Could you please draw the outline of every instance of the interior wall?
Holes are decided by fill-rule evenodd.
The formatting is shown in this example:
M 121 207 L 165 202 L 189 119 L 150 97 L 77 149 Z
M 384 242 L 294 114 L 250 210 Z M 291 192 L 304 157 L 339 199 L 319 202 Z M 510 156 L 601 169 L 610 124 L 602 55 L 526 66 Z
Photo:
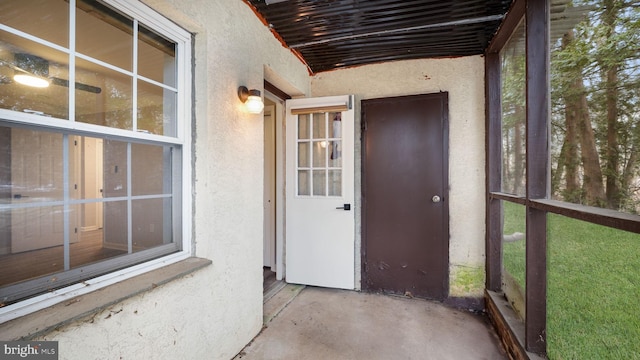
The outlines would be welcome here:
M 97 178 L 96 166 L 102 166 L 97 163 L 96 158 L 96 149 L 97 139 L 90 137 L 84 137 L 81 144 L 82 148 L 82 172 L 81 189 L 83 198 L 98 198 L 100 195 L 99 188 L 101 188 L 101 183 L 102 179 Z M 82 231 L 93 230 L 98 228 L 97 209 L 98 204 L 82 204 L 82 216 L 81 227 Z
M 306 67 L 279 42 L 242 0 L 143 0 L 146 4 L 194 34 L 193 93 L 193 120 L 192 173 L 185 178 L 193 184 L 193 203 L 193 228 L 193 240 L 196 256 L 212 260 L 212 265 L 185 277 L 111 306 L 85 320 L 75 321 L 41 338 L 60 342 L 61 359 L 117 358 L 136 359 L 154 359 L 160 357 L 170 359 L 231 359 L 262 329 L 263 193 L 263 116 L 245 113 L 236 91 L 240 85 L 262 90 L 266 67 L 270 77 L 301 94 L 310 94 L 310 80 Z
M 484 59 L 480 56 L 458 58 L 417 60 L 391 62 L 320 73 L 311 78 L 312 96 L 327 96 L 347 94 L 354 94 L 356 98 L 356 170 L 356 283 L 360 284 L 361 254 L 361 168 L 360 101 L 364 99 L 431 93 L 445 91 L 449 92 L 449 195 L 448 199 L 450 218 L 450 297 L 482 297 L 484 286 L 485 201 L 484 196 Z

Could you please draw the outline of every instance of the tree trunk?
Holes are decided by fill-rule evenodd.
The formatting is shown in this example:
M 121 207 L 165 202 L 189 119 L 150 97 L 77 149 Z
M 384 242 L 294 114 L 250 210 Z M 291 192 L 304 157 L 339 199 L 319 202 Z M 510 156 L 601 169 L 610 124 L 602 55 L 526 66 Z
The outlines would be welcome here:
M 586 96 L 583 78 L 581 73 L 582 69 L 578 68 L 572 73 L 572 80 L 568 81 L 568 88 L 564 96 L 566 107 L 567 131 L 569 133 L 569 124 L 575 124 L 576 137 L 579 141 L 580 147 L 580 155 L 583 168 L 583 180 L 584 198 L 582 202 L 588 205 L 601 207 L 605 205 L 605 196 L 603 182 L 603 176 L 596 144 L 594 131 L 589 114 L 589 108 Z M 563 39 L 565 46 L 571 43 L 574 39 L 574 32 L 571 30 L 565 34 Z
M 557 194 L 561 194 L 563 200 L 568 201 L 563 194 L 565 188 L 561 188 L 562 184 L 562 177 L 564 169 L 564 165 L 567 149 L 567 145 L 566 136 L 564 136 L 563 143 L 560 152 L 558 156 L 556 170 L 552 171 L 551 188 L 551 192 L 552 196 Z
M 619 210 L 621 197 L 619 185 L 618 187 L 620 173 L 618 167 L 619 161 L 617 120 L 618 116 L 617 100 L 618 96 L 616 87 L 618 75 L 617 74 L 617 66 L 612 66 L 607 72 L 607 133 L 606 162 L 606 195 L 608 208 Z
M 564 155 L 563 162 L 566 173 L 565 178 L 566 186 L 563 193 L 563 196 L 566 202 L 579 203 L 581 196 L 580 186 L 578 173 L 579 167 L 578 141 L 576 111 L 574 106 L 570 107 L 566 105 L 565 110 L 566 129 L 565 140 L 563 145 Z
M 524 185 L 525 157 L 523 139 L 524 141 L 524 132 L 523 130 L 524 126 L 523 121 L 519 120 L 514 123 L 514 156 L 515 160 L 514 167 L 514 193 L 519 195 L 524 194 Z M 521 115 L 524 112 L 522 106 L 517 106 L 516 109 L 517 118 L 522 119 Z
M 620 208 L 621 196 L 620 189 L 618 185 L 620 176 L 619 167 L 618 132 L 618 75 L 619 67 L 616 60 L 605 60 L 601 62 L 601 66 L 606 74 L 606 100 L 607 122 L 607 142 L 605 152 L 605 156 L 606 166 L 605 170 L 606 178 L 606 189 L 607 207 L 618 210 Z M 615 20 L 617 16 L 617 8 L 614 0 L 604 0 L 604 25 L 606 29 L 606 42 L 615 35 Z
M 576 68 L 567 74 L 568 78 L 566 84 L 567 88 L 563 94 L 565 105 L 565 118 L 567 126 L 567 141 L 575 143 L 571 150 L 567 149 L 568 153 L 565 160 L 565 166 L 567 170 L 567 190 L 565 194 L 575 201 L 567 199 L 567 201 L 602 207 L 605 203 L 605 196 L 603 184 L 603 177 L 600 165 L 600 161 L 595 139 L 595 135 L 589 114 L 589 108 L 586 96 L 582 73 L 582 68 Z M 568 46 L 575 39 L 574 31 L 570 30 L 563 36 L 563 47 Z M 578 175 L 579 167 L 578 158 L 581 161 L 583 172 L 583 191 L 578 190 Z M 580 159 L 578 156 L 578 144 L 580 148 Z
M 630 156 L 625 167 L 623 174 L 622 180 L 623 189 L 628 189 L 635 177 L 635 172 L 636 164 L 638 160 L 638 150 L 634 143 L 632 147 Z
M 575 105 L 581 149 L 581 158 L 584 170 L 584 181 L 583 185 L 585 193 L 585 203 L 588 205 L 602 207 L 605 205 L 605 195 L 602 181 L 603 177 L 601 169 L 599 156 L 596 145 L 594 132 L 589 115 L 589 109 L 586 97 L 584 93 L 584 86 L 582 76 L 574 80 L 574 88 L 581 93 L 576 100 Z

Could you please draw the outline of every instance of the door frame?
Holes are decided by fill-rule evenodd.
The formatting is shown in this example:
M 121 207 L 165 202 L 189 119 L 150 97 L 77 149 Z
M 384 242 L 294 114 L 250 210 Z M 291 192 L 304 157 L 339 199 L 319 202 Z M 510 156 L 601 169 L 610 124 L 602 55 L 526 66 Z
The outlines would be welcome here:
M 276 274 L 276 280 L 283 280 L 285 276 L 284 255 L 284 235 L 285 193 L 284 189 L 285 177 L 285 162 L 284 133 L 283 131 L 285 110 L 284 99 L 265 89 L 264 96 L 275 103 L 275 109 L 273 113 L 275 126 L 275 174 L 276 190 L 275 199 L 276 203 L 275 210 L 275 264 L 271 268 Z
M 449 203 L 450 193 L 449 170 L 450 172 L 449 159 L 449 94 L 446 90 L 435 93 L 424 93 L 412 95 L 383 97 L 379 99 L 404 98 L 414 96 L 437 96 L 442 97 L 443 112 L 441 116 L 442 126 L 442 152 L 443 156 L 442 163 L 443 168 L 442 175 L 442 179 L 444 186 L 441 201 L 446 202 L 443 211 L 443 223 L 441 224 L 445 243 L 442 256 L 446 258 L 444 273 L 443 285 L 445 289 L 445 299 L 450 296 L 450 269 L 451 265 L 450 252 L 450 208 Z M 367 222 L 366 215 L 367 199 L 365 195 L 367 186 L 366 167 L 366 160 L 367 155 L 366 146 L 366 121 L 363 106 L 360 102 L 361 140 L 361 156 L 359 160 L 361 164 L 361 183 L 360 196 L 361 200 L 360 225 L 361 238 L 360 249 L 360 265 L 361 289 L 367 288 L 363 283 L 368 277 L 366 270 L 366 254 L 367 235 L 366 228 Z M 364 100 L 376 100 L 375 99 L 361 99 L 361 102 Z

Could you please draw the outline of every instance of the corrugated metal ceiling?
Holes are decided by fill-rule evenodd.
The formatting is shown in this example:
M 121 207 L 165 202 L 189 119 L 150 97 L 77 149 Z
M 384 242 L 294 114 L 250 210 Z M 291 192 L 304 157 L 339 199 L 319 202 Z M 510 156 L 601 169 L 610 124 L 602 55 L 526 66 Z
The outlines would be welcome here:
M 299 54 L 313 73 L 351 66 L 397 60 L 462 56 L 482 54 L 498 27 L 513 0 L 455 0 L 451 1 L 429 0 L 245 0 L 283 42 L 289 48 Z

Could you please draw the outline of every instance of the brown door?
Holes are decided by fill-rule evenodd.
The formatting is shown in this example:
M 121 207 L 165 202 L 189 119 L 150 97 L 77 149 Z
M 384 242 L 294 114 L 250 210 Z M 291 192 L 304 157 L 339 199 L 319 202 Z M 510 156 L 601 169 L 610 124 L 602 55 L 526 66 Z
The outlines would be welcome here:
M 448 195 L 447 191 L 448 177 L 448 100 L 447 93 L 432 94 L 367 100 L 362 100 L 363 147 L 363 290 L 388 293 L 443 300 L 448 294 Z

